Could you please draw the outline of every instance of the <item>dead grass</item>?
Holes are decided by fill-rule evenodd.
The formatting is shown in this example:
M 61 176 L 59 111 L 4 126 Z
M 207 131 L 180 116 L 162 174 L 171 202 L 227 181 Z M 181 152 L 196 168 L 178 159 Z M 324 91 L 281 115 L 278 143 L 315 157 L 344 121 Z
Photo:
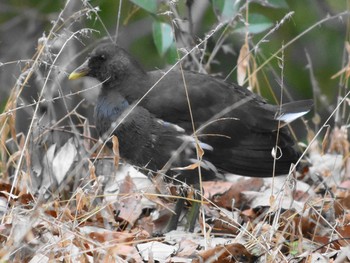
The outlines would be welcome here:
M 319 123 L 315 131 L 308 128 L 308 140 L 304 154 L 311 164 L 300 173 L 292 172 L 287 177 L 267 179 L 228 176 L 226 182 L 203 182 L 204 193 L 201 206 L 201 219 L 193 234 L 181 230 L 186 222 L 182 220 L 178 231 L 160 235 L 172 213 L 177 195 L 177 187 L 164 184 L 163 180 L 151 181 L 132 167 L 119 162 L 117 147 L 110 151 L 94 138 L 94 129 L 87 106 L 91 108 L 90 98 L 81 99 L 80 95 L 94 92 L 99 87 L 91 84 L 87 90 L 71 91 L 72 84 L 67 82 L 67 73 L 71 62 L 80 54 L 73 42 L 76 38 L 83 42 L 94 30 L 88 28 L 74 29 L 76 21 L 94 15 L 100 20 L 96 9 L 85 2 L 77 9 L 70 9 L 70 0 L 55 19 L 48 33 L 38 40 L 36 51 L 31 59 L 25 61 L 0 118 L 0 170 L 1 174 L 0 189 L 1 214 L 0 237 L 0 257 L 3 262 L 99 262 L 177 262 L 238 262 L 315 262 L 320 259 L 324 262 L 350 262 L 349 248 L 350 228 L 350 182 L 349 143 L 347 134 L 348 116 L 348 99 L 349 55 L 336 76 L 340 78 L 339 102 L 323 124 Z M 241 52 L 237 70 L 241 83 L 249 82 L 251 89 L 260 90 L 257 75 L 270 60 L 277 57 L 281 66 L 281 85 L 283 89 L 284 49 L 318 26 L 328 21 L 344 17 L 347 12 L 320 20 L 284 45 L 259 66 L 255 59 L 258 44 L 249 50 L 250 43 L 247 38 Z M 198 45 L 187 51 L 184 60 L 205 46 L 207 41 L 227 25 L 219 24 Z M 37 88 L 37 98 L 33 101 L 25 101 L 22 96 L 28 88 Z M 15 126 L 23 120 L 24 111 L 30 116 L 27 128 L 21 134 Z M 288 15 L 261 39 L 260 45 L 287 20 Z M 337 126 L 330 126 L 331 119 L 346 120 Z M 223 45 L 226 35 L 222 36 L 216 49 Z M 210 65 L 202 66 L 196 58 L 198 68 L 208 69 Z M 189 190 L 188 201 L 194 201 Z

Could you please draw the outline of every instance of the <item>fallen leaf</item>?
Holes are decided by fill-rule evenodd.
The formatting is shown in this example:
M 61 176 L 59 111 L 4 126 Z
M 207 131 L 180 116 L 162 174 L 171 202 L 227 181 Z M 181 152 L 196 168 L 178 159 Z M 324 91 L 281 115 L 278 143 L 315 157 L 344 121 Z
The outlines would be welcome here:
M 73 142 L 73 138 L 71 138 L 63 145 L 55 156 L 53 160 L 52 166 L 53 172 L 58 183 L 59 184 L 63 181 L 72 164 L 74 163 L 75 158 L 77 154 L 77 150 L 76 146 Z
M 335 228 L 338 234 L 339 232 L 339 236 L 340 240 L 338 241 L 340 245 L 345 247 L 350 245 L 348 240 L 350 239 L 350 225 L 343 225 L 345 226 Z M 338 247 L 337 249 L 339 249 Z M 343 239 L 345 240 L 342 240 Z
M 195 251 L 198 249 L 198 244 L 189 239 L 184 239 L 179 242 L 179 247 L 176 254 L 177 257 L 183 257 L 188 258 L 194 256 Z
M 263 185 L 264 183 L 263 179 L 259 178 L 251 178 L 247 179 L 242 179 L 234 183 L 232 183 L 231 187 L 226 192 L 221 195 L 216 195 L 213 201 L 217 206 L 223 207 L 227 209 L 232 209 L 234 204 L 234 207 L 241 207 L 244 199 L 242 197 L 242 192 L 247 191 L 259 191 Z
M 177 251 L 178 247 L 176 246 L 168 245 L 160 242 L 154 241 L 156 242 L 149 242 L 137 245 L 138 250 L 140 253 L 144 261 L 148 261 L 149 259 L 150 254 L 152 254 L 153 260 L 156 260 L 160 262 L 166 262 L 169 257 L 174 253 Z
M 203 251 L 198 254 L 197 258 L 193 260 L 193 263 L 207 262 L 216 263 L 230 263 L 235 262 L 248 263 L 252 263 L 256 261 L 257 257 L 250 254 L 242 244 L 236 243 L 225 245 L 220 245 L 214 248 Z
M 116 206 L 117 213 L 117 218 L 121 219 L 127 222 L 132 226 L 139 218 L 142 213 L 142 205 L 141 201 L 142 197 L 142 194 L 137 193 L 137 189 L 131 177 L 128 174 L 120 187 L 119 195 L 120 195 L 119 201 Z

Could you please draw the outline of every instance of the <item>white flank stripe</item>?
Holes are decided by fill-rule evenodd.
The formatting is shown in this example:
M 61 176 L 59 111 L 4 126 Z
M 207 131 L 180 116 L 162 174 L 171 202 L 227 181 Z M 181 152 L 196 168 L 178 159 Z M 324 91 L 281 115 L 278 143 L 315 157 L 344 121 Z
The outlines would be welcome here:
M 310 111 L 302 111 L 304 112 L 289 113 L 285 113 L 281 115 L 277 116 L 277 118 L 275 119 L 282 121 L 286 123 L 289 123 L 295 120 L 309 112 Z

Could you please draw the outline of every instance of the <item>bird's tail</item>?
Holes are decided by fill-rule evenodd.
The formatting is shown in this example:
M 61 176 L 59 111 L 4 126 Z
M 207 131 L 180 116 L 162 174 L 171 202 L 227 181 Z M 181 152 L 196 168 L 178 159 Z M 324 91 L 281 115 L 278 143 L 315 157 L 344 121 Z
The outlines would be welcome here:
M 275 119 L 283 122 L 288 124 L 297 119 L 308 113 L 313 105 L 313 100 L 301 100 L 299 101 L 298 101 L 286 103 L 280 106 L 276 106 L 278 107 L 278 109 L 276 113 Z

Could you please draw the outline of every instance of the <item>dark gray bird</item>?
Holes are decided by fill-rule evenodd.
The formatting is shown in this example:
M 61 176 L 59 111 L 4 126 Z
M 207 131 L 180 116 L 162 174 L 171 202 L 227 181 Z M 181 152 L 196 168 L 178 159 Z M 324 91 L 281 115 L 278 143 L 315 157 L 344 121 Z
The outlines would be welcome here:
M 114 131 L 119 138 L 121 145 L 121 156 L 136 165 L 149 165 L 152 169 L 159 170 L 169 157 L 169 153 L 173 153 L 183 141 L 180 137 L 180 133 L 189 138 L 193 133 L 193 129 L 184 84 L 186 85 L 190 102 L 196 135 L 203 144 L 207 146 L 203 158 L 221 172 L 257 177 L 273 177 L 273 169 L 274 157 L 273 150 L 277 144 L 275 175 L 288 174 L 291 164 L 296 162 L 301 154 L 294 148 L 295 142 L 284 125 L 307 113 L 312 105 L 312 100 L 307 100 L 288 103 L 280 106 L 268 104 L 264 99 L 244 88 L 211 76 L 187 71 L 171 71 L 165 76 L 161 70 L 146 72 L 132 56 L 120 47 L 112 43 L 101 44 L 94 49 L 85 63 L 70 74 L 69 79 L 76 79 L 86 75 L 95 78 L 103 83 L 95 111 L 96 127 L 101 135 L 108 130 L 125 109 L 142 98 L 145 94 L 159 79 L 163 77 L 146 97 L 142 99 L 139 105 L 125 121 L 121 128 Z M 187 158 L 193 159 L 193 153 L 187 155 L 181 154 L 176 165 L 183 166 L 190 164 Z M 173 127 L 180 127 L 183 131 L 175 131 Z M 187 178 L 190 183 L 197 180 Z

